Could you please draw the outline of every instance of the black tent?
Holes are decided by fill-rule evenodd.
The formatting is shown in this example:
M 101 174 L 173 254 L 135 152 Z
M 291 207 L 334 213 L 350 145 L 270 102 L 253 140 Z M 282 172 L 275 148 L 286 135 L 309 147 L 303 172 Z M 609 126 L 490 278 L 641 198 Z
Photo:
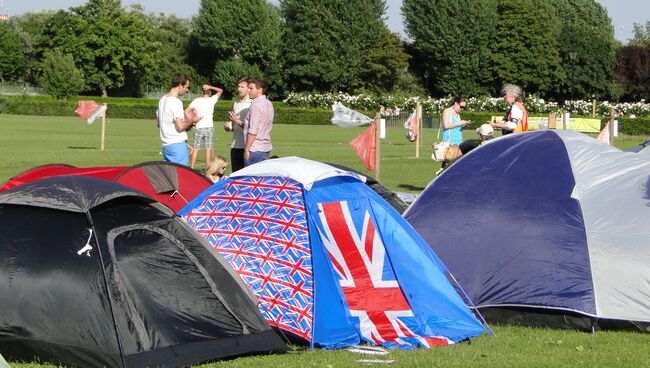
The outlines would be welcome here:
M 68 365 L 122 367 L 190 365 L 236 355 L 285 350 L 285 345 L 263 320 L 252 296 L 232 269 L 208 244 L 169 209 L 138 192 L 118 183 L 83 176 L 60 176 L 29 183 L 0 194 L 0 341 L 0 353 L 10 360 L 38 360 Z
M 325 163 L 331 166 L 335 167 L 339 169 L 355 173 L 364 178 L 365 178 L 365 182 L 370 188 L 384 199 L 388 203 L 399 213 L 401 214 L 405 212 L 409 205 L 403 200 L 394 192 L 384 186 L 375 179 L 364 174 L 358 171 L 340 164 L 330 163 Z

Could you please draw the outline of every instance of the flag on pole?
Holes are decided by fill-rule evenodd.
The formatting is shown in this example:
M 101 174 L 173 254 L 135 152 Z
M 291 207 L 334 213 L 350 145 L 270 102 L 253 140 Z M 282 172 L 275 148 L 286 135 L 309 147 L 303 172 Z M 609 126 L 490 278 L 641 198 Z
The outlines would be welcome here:
M 418 124 L 416 116 L 416 111 L 413 111 L 413 112 L 406 120 L 404 124 L 404 128 L 407 129 L 407 134 L 406 136 L 409 141 L 412 142 L 416 141 L 419 132 L 418 131 Z
M 368 170 L 373 171 L 376 169 L 376 132 L 377 126 L 373 123 L 369 128 L 350 142 L 355 152 Z
M 333 110 L 333 116 L 331 120 L 333 124 L 346 128 L 355 127 L 371 123 L 374 120 L 365 115 L 349 108 L 340 103 L 337 103 L 332 106 Z
M 609 145 L 610 143 L 609 124 L 609 122 L 607 122 L 602 130 L 599 134 L 597 138 L 597 140 L 598 140 Z
M 89 124 L 92 124 L 96 118 L 102 116 L 105 112 L 108 106 L 98 104 L 94 101 L 90 100 L 79 100 L 78 103 L 78 107 L 75 111 L 76 114 L 80 116 L 81 119 L 85 121 Z

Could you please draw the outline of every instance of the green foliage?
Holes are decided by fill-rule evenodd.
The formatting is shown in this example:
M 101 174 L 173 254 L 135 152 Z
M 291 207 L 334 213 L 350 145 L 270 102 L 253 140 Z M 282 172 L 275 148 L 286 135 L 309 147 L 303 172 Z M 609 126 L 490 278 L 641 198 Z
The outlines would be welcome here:
M 618 118 L 619 122 L 619 130 L 622 134 L 634 136 L 650 136 L 650 117 L 638 117 L 634 119 L 629 118 L 625 117 Z M 601 126 L 601 130 L 610 119 L 606 118 L 602 119 Z
M 288 89 L 294 91 L 338 91 L 351 92 L 385 90 L 392 89 L 397 81 L 394 76 L 405 66 L 406 57 L 399 39 L 388 32 L 383 22 L 386 6 L 385 0 L 359 0 L 355 1 L 335 0 L 325 2 L 314 0 L 282 0 L 280 4 L 285 23 L 282 52 L 285 63 L 284 76 Z
M 65 11 L 60 11 L 50 18 L 44 33 L 44 45 L 53 48 L 59 48 L 73 56 L 76 62 L 83 70 L 86 77 L 86 89 L 100 91 L 102 96 L 106 96 L 109 89 L 117 89 L 124 86 L 128 78 L 134 85 L 139 86 L 141 77 L 147 69 L 153 65 L 154 47 L 155 43 L 149 42 L 152 38 L 152 30 L 144 15 L 137 8 L 128 13 L 122 8 L 120 0 L 89 0 L 85 5 Z
M 190 76 L 193 81 L 201 79 L 193 67 L 189 65 L 187 58 L 191 31 L 189 21 L 172 15 L 156 14 L 145 15 L 145 21 L 151 30 L 151 48 L 152 52 L 150 65 L 142 71 L 140 81 L 141 87 L 158 88 L 168 89 L 170 86 L 170 79 L 176 73 L 182 72 Z
M 22 50 L 20 37 L 13 24 L 5 21 L 0 21 L 0 81 L 17 81 L 23 79 L 26 64 Z
M 498 7 L 499 18 L 496 24 L 497 34 L 496 40 L 491 45 L 496 90 L 505 82 L 516 84 L 520 86 L 529 94 L 533 93 L 543 95 L 550 93 L 558 80 L 563 80 L 565 76 L 561 64 L 558 48 L 558 38 L 560 34 L 560 28 L 551 6 L 544 0 L 500 0 Z
M 482 95 L 488 93 L 492 78 L 490 68 L 492 62 L 490 45 L 494 38 L 497 21 L 497 0 L 405 0 L 402 5 L 406 33 L 414 40 L 412 46 L 421 59 L 417 63 L 423 63 L 428 67 L 420 72 L 427 72 L 430 78 L 429 89 L 435 96 L 456 95 Z
M 12 18 L 11 21 L 15 26 L 20 39 L 20 44 L 23 50 L 23 54 L 25 59 L 25 81 L 32 84 L 37 84 L 37 79 L 42 68 L 41 66 L 45 53 L 50 48 L 44 48 L 41 46 L 43 37 L 43 31 L 52 16 L 55 13 L 51 11 L 41 11 L 43 12 L 26 13 L 22 15 Z
M 639 23 L 634 23 L 633 28 L 633 38 L 629 42 L 629 46 L 638 46 L 642 47 L 646 46 L 650 46 L 650 21 L 647 21 L 645 26 Z
M 365 67 L 361 72 L 361 78 L 365 82 L 367 90 L 376 93 L 385 93 L 395 90 L 401 78 L 405 77 L 401 72 L 407 69 L 409 56 L 405 53 L 403 43 L 397 34 L 393 33 L 385 26 L 381 31 L 381 37 L 378 44 L 365 53 Z
M 43 73 L 39 80 L 40 83 L 47 93 L 58 99 L 66 99 L 72 96 L 79 94 L 82 90 L 84 86 L 84 76 L 82 71 L 76 67 L 74 60 L 71 55 L 66 54 L 56 49 L 47 53 L 43 65 Z
M 264 0 L 202 0 L 198 15 L 194 18 L 193 27 L 193 36 L 199 46 L 205 49 L 210 56 L 208 69 L 219 76 L 219 78 L 229 75 L 227 71 L 236 72 L 232 69 L 247 65 L 255 67 L 253 69 L 262 71 L 270 91 L 280 89 L 282 83 L 279 79 L 278 69 L 281 28 L 281 19 L 278 9 Z M 229 76 L 227 80 L 216 80 L 228 88 L 234 86 L 226 84 L 232 82 Z
M 241 59 L 231 58 L 233 59 L 227 59 L 223 61 L 217 61 L 214 71 L 211 79 L 223 85 L 225 90 L 228 91 L 230 96 L 237 96 L 237 81 L 241 76 L 263 77 L 263 74 L 257 65 L 252 65 Z
M 562 61 L 560 67 L 563 78 L 556 79 L 557 87 L 553 94 L 559 99 L 568 99 L 572 94 L 576 98 L 589 98 L 605 99 L 617 97 L 614 82 L 614 73 L 616 62 L 616 42 L 614 38 L 614 28 L 605 8 L 595 0 L 551 0 L 550 4 L 553 8 L 560 29 L 558 49 Z M 570 59 L 573 52 L 576 59 Z

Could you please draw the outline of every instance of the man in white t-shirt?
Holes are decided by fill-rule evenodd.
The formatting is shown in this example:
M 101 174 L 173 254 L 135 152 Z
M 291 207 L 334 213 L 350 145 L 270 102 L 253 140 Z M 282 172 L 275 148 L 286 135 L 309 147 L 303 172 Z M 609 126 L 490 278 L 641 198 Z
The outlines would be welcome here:
M 244 151 L 246 143 L 244 133 L 244 121 L 250 107 L 252 100 L 249 96 L 248 91 L 248 83 L 251 77 L 243 76 L 237 82 L 237 91 L 239 98 L 233 105 L 233 109 L 229 114 L 231 120 L 225 123 L 224 128 L 227 131 L 233 131 L 233 136 L 231 146 L 231 161 L 232 173 L 243 168 L 244 168 Z
M 193 150 L 191 154 L 190 168 L 194 168 L 197 160 L 198 152 L 203 145 L 205 145 L 205 160 L 206 166 L 210 166 L 213 140 L 213 119 L 214 107 L 223 92 L 223 89 L 206 84 L 202 85 L 203 95 L 195 99 L 190 103 L 189 107 L 196 109 L 197 114 L 203 118 L 196 124 L 196 128 L 194 132 Z
M 157 113 L 157 122 L 160 129 L 160 136 L 162 144 L 163 160 L 188 166 L 188 158 L 187 133 L 201 118 L 193 109 L 189 108 L 183 111 L 183 105 L 179 97 L 184 95 L 189 88 L 190 84 L 189 77 L 185 74 L 179 73 L 173 76 L 169 92 L 162 97 L 159 101 Z

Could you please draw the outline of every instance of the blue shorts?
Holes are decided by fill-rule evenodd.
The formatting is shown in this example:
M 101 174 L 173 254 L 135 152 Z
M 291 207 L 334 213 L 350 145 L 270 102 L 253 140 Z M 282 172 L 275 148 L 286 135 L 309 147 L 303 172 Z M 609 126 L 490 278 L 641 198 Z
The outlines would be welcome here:
M 179 143 L 173 144 L 167 146 L 163 146 L 163 160 L 166 161 L 183 165 L 188 166 L 189 162 L 188 156 L 189 154 L 187 143 L 183 142 Z
M 245 166 L 248 166 L 268 159 L 270 154 L 270 152 L 258 152 L 250 151 L 249 154 L 249 159 L 245 161 Z

